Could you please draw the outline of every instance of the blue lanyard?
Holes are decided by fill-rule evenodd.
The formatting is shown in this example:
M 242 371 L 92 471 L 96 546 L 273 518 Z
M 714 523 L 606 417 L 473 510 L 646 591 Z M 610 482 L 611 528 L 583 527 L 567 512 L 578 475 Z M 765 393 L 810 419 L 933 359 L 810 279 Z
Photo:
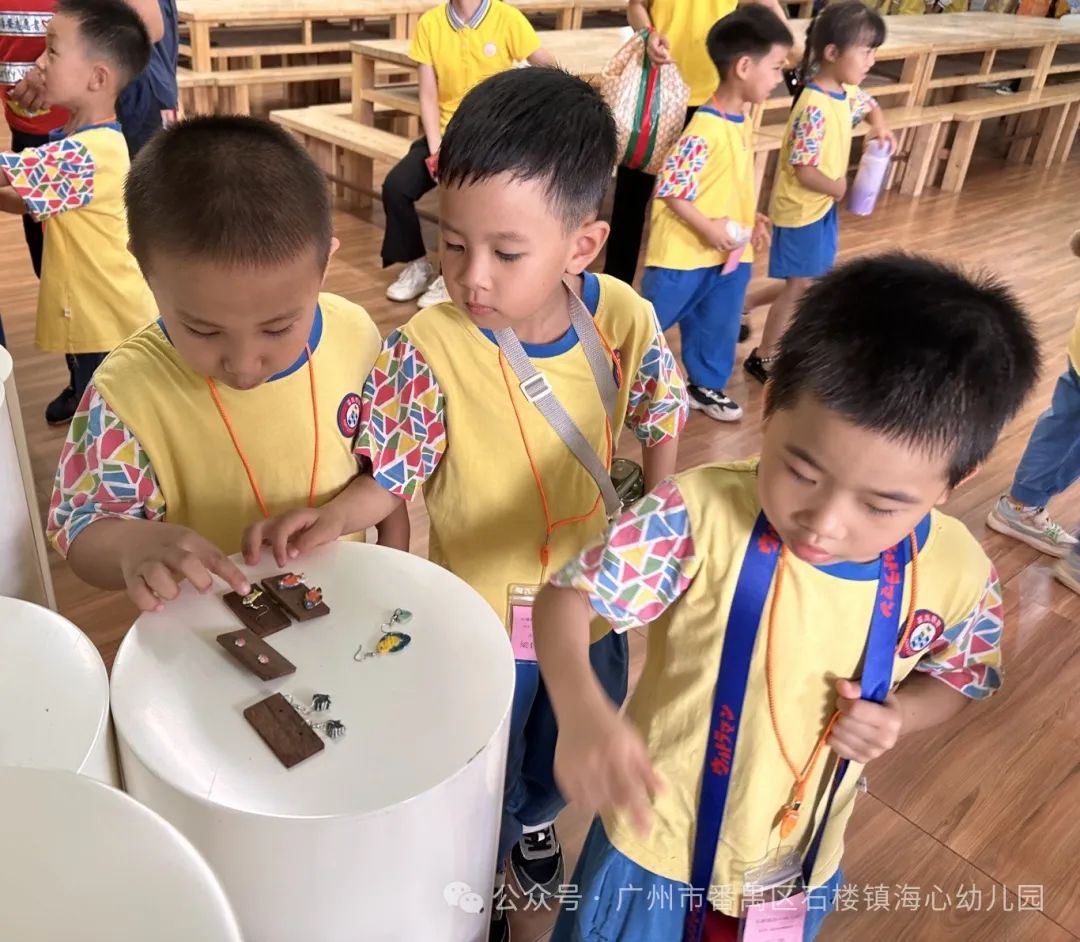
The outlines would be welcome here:
M 730 781 L 752 656 L 762 616 L 781 550 L 781 540 L 761 512 L 752 530 L 733 599 L 718 670 L 695 834 L 689 905 L 682 942 L 700 942 L 708 897 Z M 869 628 L 861 681 L 861 697 L 881 703 L 889 693 L 900 622 L 907 551 L 906 540 L 882 554 L 879 567 L 878 585 Z M 808 884 L 832 806 L 850 762 L 838 761 L 824 812 L 804 859 L 804 876 Z

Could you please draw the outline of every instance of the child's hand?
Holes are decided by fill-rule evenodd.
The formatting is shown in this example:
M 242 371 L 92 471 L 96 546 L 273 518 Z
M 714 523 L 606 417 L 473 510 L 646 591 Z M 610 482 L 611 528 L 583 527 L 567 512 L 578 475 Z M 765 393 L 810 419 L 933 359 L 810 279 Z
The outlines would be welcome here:
M 674 62 L 670 55 L 670 44 L 667 38 L 657 31 L 653 30 L 650 33 L 647 44 L 647 51 L 650 58 L 656 65 L 665 65 Z
M 437 150 L 425 159 L 425 165 L 433 181 L 438 182 L 438 163 L 439 155 Z
M 770 247 L 771 241 L 771 222 L 766 215 L 759 213 L 756 216 L 751 239 L 751 243 L 755 252 L 763 253 Z
M 892 131 L 887 126 L 879 126 L 869 128 L 867 135 L 867 140 L 878 140 L 885 144 L 889 147 L 890 153 L 895 153 L 897 149 L 898 145 L 897 141 Z
M 242 551 L 246 562 L 250 565 L 257 564 L 261 558 L 262 545 L 271 546 L 276 564 L 281 566 L 305 553 L 336 540 L 343 535 L 343 521 L 330 505 L 319 508 L 308 508 L 290 511 L 273 518 L 255 523 L 246 530 L 242 539 Z
M 846 176 L 842 176 L 834 181 L 835 186 L 832 195 L 836 202 L 842 202 L 842 201 L 846 195 L 848 185 Z
M 176 524 L 156 523 L 152 526 L 132 528 L 133 535 L 127 538 L 120 559 L 121 570 L 129 597 L 144 612 L 162 611 L 162 601 L 171 601 L 178 596 L 181 582 L 186 579 L 202 594 L 213 589 L 213 575 L 218 575 L 235 591 L 243 595 L 250 591 L 250 583 L 244 574 L 218 547 L 188 528 Z
M 653 768 L 640 733 L 631 723 L 619 715 L 610 704 L 606 704 L 601 715 L 589 715 L 583 722 L 564 724 L 560 730 L 554 764 L 555 776 L 561 791 L 568 801 L 579 801 L 591 809 L 626 808 L 638 830 L 644 837 L 648 834 L 651 823 L 651 798 L 661 790 L 661 782 Z
M 739 242 L 731 236 L 728 230 L 729 217 L 719 217 L 708 220 L 706 233 L 710 244 L 718 251 L 729 252 L 739 247 Z
M 902 712 L 895 694 L 890 693 L 883 704 L 861 699 L 861 688 L 857 681 L 840 679 L 836 682 L 838 719 L 834 726 L 828 744 L 837 755 L 856 762 L 865 763 L 877 758 L 895 746 L 899 738 L 902 725 Z

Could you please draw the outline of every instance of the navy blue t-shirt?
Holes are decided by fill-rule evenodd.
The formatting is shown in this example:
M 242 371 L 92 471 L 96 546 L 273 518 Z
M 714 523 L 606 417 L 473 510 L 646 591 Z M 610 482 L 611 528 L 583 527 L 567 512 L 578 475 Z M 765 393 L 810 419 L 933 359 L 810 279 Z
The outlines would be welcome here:
M 176 110 L 178 97 L 176 75 L 178 51 L 177 14 L 175 0 L 158 0 L 164 26 L 163 38 L 154 45 L 148 68 L 122 92 L 117 104 L 117 116 L 127 143 L 130 154 L 133 158 L 138 151 L 162 125 L 161 111 Z

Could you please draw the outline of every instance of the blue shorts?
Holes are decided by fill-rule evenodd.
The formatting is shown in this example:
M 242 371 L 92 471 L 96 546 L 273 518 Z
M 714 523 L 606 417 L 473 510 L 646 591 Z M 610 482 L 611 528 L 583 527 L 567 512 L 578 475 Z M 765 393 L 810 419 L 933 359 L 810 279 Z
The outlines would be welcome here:
M 838 209 L 836 203 L 820 220 L 805 226 L 794 228 L 774 226 L 769 261 L 769 277 L 781 279 L 794 278 L 816 278 L 827 274 L 834 265 L 838 248 Z
M 562 907 L 551 937 L 552 942 L 677 942 L 682 938 L 689 893 L 689 885 L 659 876 L 641 867 L 615 849 L 608 840 L 600 819 L 596 818 L 587 838 L 571 883 L 562 899 Z M 834 906 L 837 892 L 843 883 L 843 872 L 838 870 L 827 883 L 810 891 L 802 942 L 813 942 L 826 918 Z
M 737 340 L 746 293 L 752 275 L 752 263 L 743 262 L 727 275 L 723 275 L 721 266 L 690 270 L 678 270 L 647 266 L 641 281 L 641 294 L 653 304 L 663 331 L 676 324 L 680 325 L 683 360 L 689 382 L 693 385 L 722 390 L 730 378 L 735 360 Z

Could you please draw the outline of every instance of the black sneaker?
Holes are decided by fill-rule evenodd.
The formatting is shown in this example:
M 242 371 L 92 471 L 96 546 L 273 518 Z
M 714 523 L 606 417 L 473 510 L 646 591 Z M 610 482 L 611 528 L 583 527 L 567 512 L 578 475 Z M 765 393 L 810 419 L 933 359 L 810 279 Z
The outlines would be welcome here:
M 751 329 L 745 315 L 741 323 L 738 335 L 738 342 L 741 343 L 749 339 L 751 335 Z
M 745 371 L 760 383 L 764 384 L 768 382 L 769 376 L 768 364 L 772 362 L 773 357 L 765 358 L 760 357 L 756 348 L 755 348 L 746 359 L 743 364 Z
M 723 422 L 730 422 L 739 420 L 743 415 L 743 410 L 737 403 L 726 395 L 723 390 L 712 389 L 688 384 L 689 404 L 691 409 L 701 411 L 713 419 Z
M 511 868 L 524 895 L 535 901 L 552 897 L 557 894 L 564 878 L 564 864 L 562 850 L 553 825 L 541 830 L 525 834 L 513 847 L 511 853 Z
M 47 407 L 45 413 L 46 422 L 51 426 L 59 426 L 69 424 L 77 409 L 79 401 L 73 386 L 67 386 Z

